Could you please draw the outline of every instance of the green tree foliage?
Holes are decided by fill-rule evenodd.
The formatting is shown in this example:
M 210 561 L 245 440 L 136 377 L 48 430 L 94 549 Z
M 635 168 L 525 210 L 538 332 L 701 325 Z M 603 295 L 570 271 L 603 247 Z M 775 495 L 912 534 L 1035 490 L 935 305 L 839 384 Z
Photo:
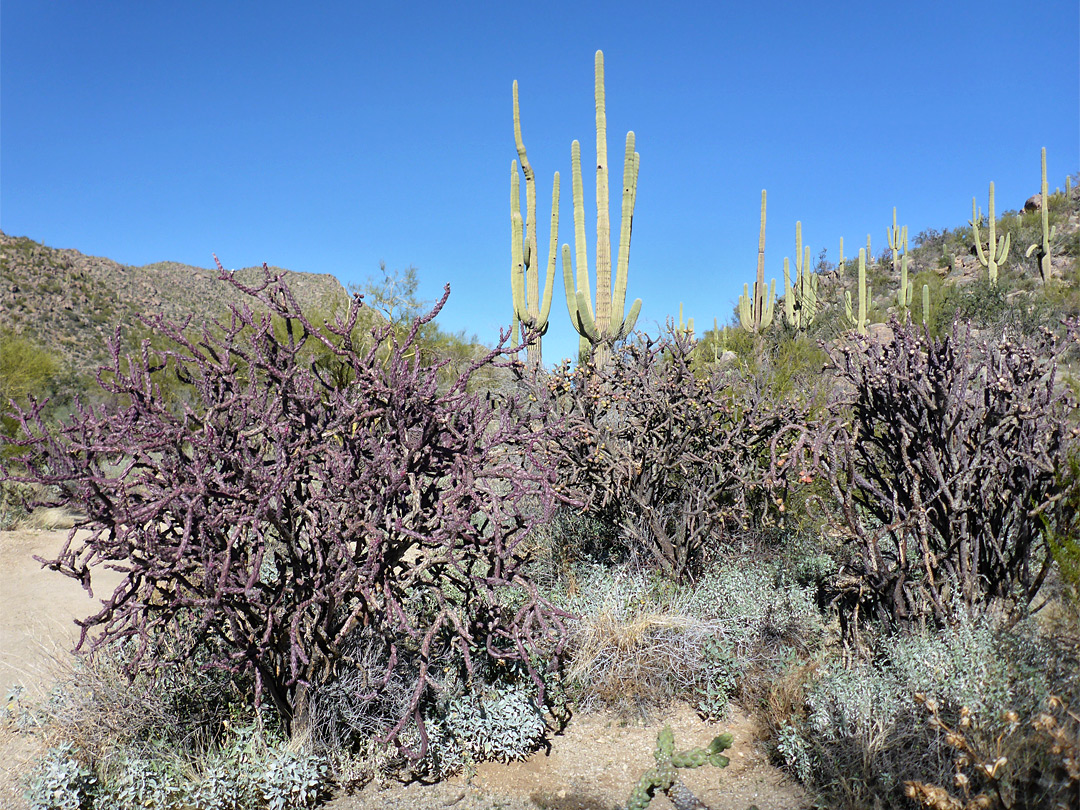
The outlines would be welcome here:
M 0 433 L 8 437 L 14 437 L 17 424 L 11 402 L 26 408 L 31 398 L 40 401 L 53 395 L 61 373 L 60 365 L 53 355 L 30 340 L 3 330 L 0 334 Z M 13 447 L 9 445 L 4 448 L 6 454 L 14 452 Z

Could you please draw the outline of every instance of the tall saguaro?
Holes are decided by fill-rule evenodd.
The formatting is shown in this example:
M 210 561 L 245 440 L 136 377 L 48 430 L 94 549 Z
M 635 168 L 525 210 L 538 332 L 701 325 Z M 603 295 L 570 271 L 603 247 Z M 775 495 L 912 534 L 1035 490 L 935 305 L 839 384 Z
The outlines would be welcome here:
M 744 293 L 739 299 L 739 314 L 741 326 L 746 330 L 756 334 L 768 328 L 772 321 L 775 302 L 775 278 L 770 288 L 766 289 L 764 278 L 764 259 L 766 224 L 766 190 L 762 189 L 761 200 L 758 259 L 756 278 L 752 296 L 748 285 L 744 284 Z
M 597 156 L 596 185 L 597 212 L 596 281 L 597 288 L 595 312 L 592 307 L 584 224 L 584 203 L 579 141 L 572 142 L 572 172 L 575 234 L 576 280 L 568 244 L 562 246 L 564 283 L 569 316 L 580 337 L 582 354 L 590 353 L 596 365 L 603 366 L 609 361 L 614 344 L 629 335 L 640 312 L 641 300 L 637 298 L 624 316 L 630 242 L 640 160 L 640 155 L 634 151 L 635 139 L 633 131 L 627 132 L 624 159 L 621 223 L 615 279 L 612 287 L 605 90 L 603 52 L 598 50 L 595 55 L 596 144 Z
M 517 161 L 512 161 L 511 186 L 512 259 L 511 276 L 514 311 L 513 345 L 517 345 L 519 323 L 531 338 L 527 347 L 528 367 L 534 371 L 540 368 L 542 361 L 541 337 L 547 332 L 557 262 L 560 177 L 558 171 L 554 173 L 551 222 L 546 281 L 542 300 L 539 293 L 539 270 L 540 260 L 537 248 L 535 175 L 529 162 L 521 132 L 517 80 L 513 84 L 513 117 L 515 144 L 525 179 L 525 216 L 523 221 L 521 211 L 520 186 Z

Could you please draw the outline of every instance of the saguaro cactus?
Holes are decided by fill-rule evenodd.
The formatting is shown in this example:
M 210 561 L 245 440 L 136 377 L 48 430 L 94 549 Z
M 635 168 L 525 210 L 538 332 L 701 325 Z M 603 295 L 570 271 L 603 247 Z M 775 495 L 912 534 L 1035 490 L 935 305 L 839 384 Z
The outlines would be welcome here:
M 840 237 L 839 259 L 837 267 L 839 279 L 843 279 L 845 269 L 844 242 L 843 237 Z
M 929 287 L 928 284 L 924 284 L 922 288 L 922 321 L 925 327 L 929 323 L 930 301 Z
M 797 329 L 808 327 L 813 321 L 817 306 L 818 277 L 812 273 L 810 246 L 802 247 L 801 221 L 796 222 L 796 275 L 794 287 L 791 283 L 789 260 L 785 258 L 784 270 L 785 282 L 785 316 L 788 323 Z
M 976 250 L 979 261 L 988 271 L 988 278 L 991 285 L 997 286 L 999 265 L 1004 263 L 1009 252 L 1011 235 L 1007 234 L 996 240 L 995 204 L 994 195 L 994 184 L 991 180 L 989 187 L 988 236 L 988 246 L 984 251 L 978 227 L 979 217 L 975 216 L 975 201 L 973 197 L 973 218 L 972 225 Z
M 902 317 L 908 312 L 911 306 L 913 294 L 912 283 L 908 281 L 908 233 L 906 225 L 898 230 L 897 223 L 896 207 L 893 211 L 893 226 L 887 229 L 887 239 L 892 255 L 893 273 L 898 273 L 900 278 L 897 296 L 897 303 Z
M 858 301 L 857 318 L 853 310 L 853 304 L 850 291 L 845 291 L 845 314 L 848 322 L 852 324 L 860 334 L 866 334 L 869 323 L 868 315 L 869 307 L 869 289 L 866 283 L 866 254 L 864 249 L 860 248 L 858 263 Z
M 1040 275 L 1044 284 L 1050 279 L 1051 259 L 1051 241 L 1056 237 L 1056 226 L 1050 228 L 1049 223 L 1048 189 L 1046 163 L 1046 151 L 1044 146 L 1041 151 L 1041 205 L 1040 209 L 1041 217 L 1042 241 L 1030 245 L 1025 253 L 1028 258 L 1035 252 L 1039 265 Z
M 512 250 L 511 282 L 514 308 L 513 345 L 517 345 L 519 325 L 524 326 L 534 337 L 527 347 L 528 366 L 535 371 L 540 367 L 542 360 L 541 336 L 547 331 L 557 259 L 560 177 L 558 171 L 554 173 L 550 238 L 545 286 L 542 300 L 539 293 L 539 254 L 537 249 L 535 176 L 528 159 L 521 132 L 517 80 L 513 84 L 513 119 L 515 144 L 525 178 L 525 215 L 523 221 L 521 211 L 520 186 L 517 161 L 512 161 L 511 187 Z
M 761 201 L 758 261 L 753 296 L 751 296 L 748 285 L 744 284 L 744 293 L 739 300 L 739 309 L 740 323 L 743 328 L 755 334 L 764 331 L 772 322 L 775 300 L 775 278 L 766 292 L 764 277 L 764 259 L 766 224 L 766 190 L 762 189 Z
M 887 242 L 891 251 L 893 272 L 899 275 L 899 282 L 896 301 L 902 318 L 910 309 L 913 298 L 912 284 L 908 279 L 908 232 L 906 224 L 898 229 L 896 207 L 893 211 L 893 224 L 891 228 L 887 228 Z
M 564 283 L 569 316 L 580 336 L 583 354 L 590 350 L 595 364 L 602 367 L 610 357 L 613 345 L 631 333 L 641 308 L 641 299 L 635 299 L 628 313 L 624 315 L 630 242 L 640 160 L 640 155 L 634 151 L 635 139 L 633 131 L 627 133 L 625 145 L 620 235 L 615 280 L 612 288 L 607 150 L 606 115 L 603 53 L 599 49 L 595 55 L 595 84 L 597 171 L 596 179 L 597 211 L 596 279 L 597 285 L 595 314 L 592 306 L 584 226 L 584 205 L 580 159 L 580 144 L 576 139 L 572 144 L 572 168 L 576 263 L 576 286 L 568 244 L 562 246 Z
M 694 318 L 689 318 L 685 323 L 683 317 L 683 303 L 680 301 L 679 309 L 678 331 L 693 338 L 694 330 Z

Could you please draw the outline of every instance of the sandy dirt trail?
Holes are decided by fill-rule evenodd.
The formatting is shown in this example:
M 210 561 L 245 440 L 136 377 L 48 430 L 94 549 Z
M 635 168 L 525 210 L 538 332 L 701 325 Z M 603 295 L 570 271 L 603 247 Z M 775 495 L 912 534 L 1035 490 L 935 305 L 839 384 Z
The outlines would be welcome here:
M 25 687 L 20 701 L 28 705 L 46 695 L 56 680 L 56 658 L 66 658 L 79 638 L 79 629 L 74 623 L 74 618 L 84 618 L 99 610 L 100 600 L 91 598 L 77 581 L 43 568 L 34 556 L 50 558 L 59 553 L 68 537 L 68 531 L 20 531 L 0 532 L 0 698 L 5 700 L 16 684 Z M 28 805 L 22 798 L 21 778 L 39 752 L 39 741 L 32 735 L 16 733 L 5 723 L 0 730 L 0 810 L 21 810 Z M 111 593 L 122 578 L 114 572 L 100 571 L 94 575 L 95 597 Z

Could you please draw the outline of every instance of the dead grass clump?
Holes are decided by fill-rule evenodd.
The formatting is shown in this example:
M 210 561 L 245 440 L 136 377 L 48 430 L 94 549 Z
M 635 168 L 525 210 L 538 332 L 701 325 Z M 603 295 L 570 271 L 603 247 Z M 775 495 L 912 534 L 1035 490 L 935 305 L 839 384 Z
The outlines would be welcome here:
M 611 708 L 622 714 L 649 717 L 652 709 L 668 705 L 674 698 L 691 696 L 709 676 L 702 652 L 705 640 L 720 630 L 715 624 L 685 616 L 656 614 L 640 614 L 624 617 L 605 612 L 597 616 L 584 618 L 574 633 L 574 652 L 567 679 L 576 691 L 580 708 L 587 709 Z

